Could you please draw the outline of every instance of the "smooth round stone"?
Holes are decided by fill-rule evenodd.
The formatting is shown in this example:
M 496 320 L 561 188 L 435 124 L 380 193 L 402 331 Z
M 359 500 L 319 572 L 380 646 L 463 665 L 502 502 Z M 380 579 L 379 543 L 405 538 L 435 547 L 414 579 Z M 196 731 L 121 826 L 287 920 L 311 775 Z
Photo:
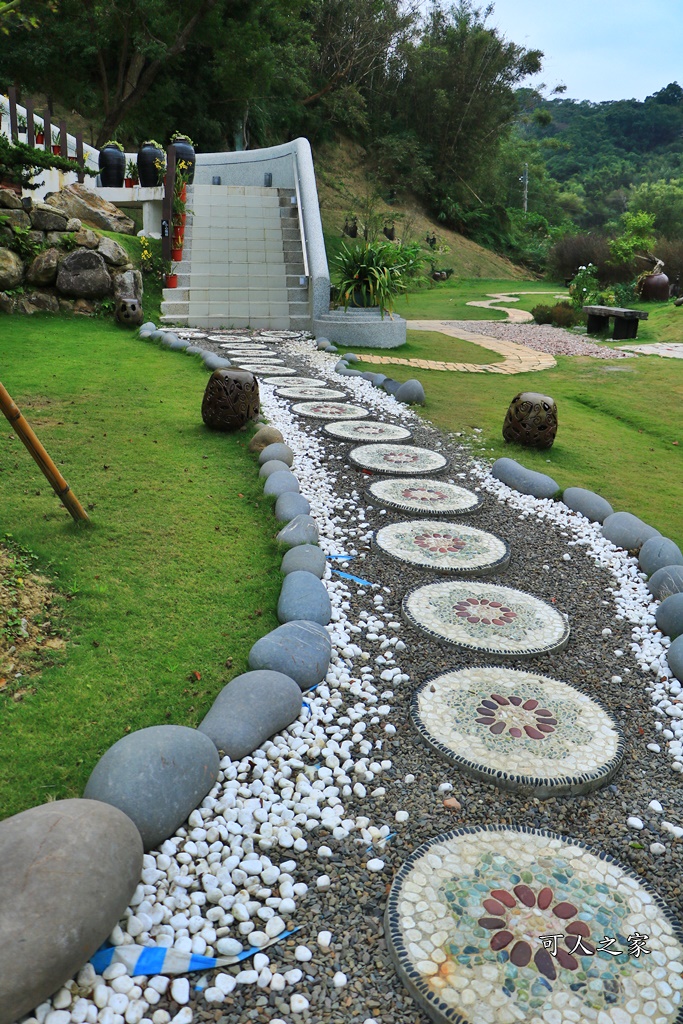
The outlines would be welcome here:
M 491 470 L 492 475 L 511 488 L 525 494 L 540 498 L 553 498 L 560 489 L 556 481 L 549 476 L 526 468 L 511 458 L 501 458 L 494 463 Z
M 249 665 L 251 669 L 268 669 L 283 673 L 296 680 L 302 690 L 306 690 L 324 679 L 329 667 L 332 647 L 330 639 L 324 627 L 317 622 L 308 620 L 292 620 L 262 637 L 252 648 L 249 655 Z
M 274 443 L 284 443 L 284 438 L 280 431 L 274 427 L 267 425 L 259 428 L 250 440 L 248 447 L 249 451 L 261 453 L 260 452 L 265 448 Z
M 153 322 L 149 321 L 142 324 L 139 329 L 139 333 L 143 331 L 152 331 L 156 330 L 156 326 Z
M 409 512 L 418 512 L 422 515 L 437 516 L 447 516 L 458 515 L 470 512 L 480 507 L 483 501 L 482 497 L 464 488 L 437 480 L 418 478 L 377 480 L 369 485 L 366 491 L 367 500 L 387 507 Z
M 612 514 L 614 510 L 608 501 L 596 493 L 586 489 L 575 487 L 569 487 L 563 492 L 562 501 L 572 510 L 580 513 L 593 522 L 602 523 L 606 517 Z
M 284 492 L 277 499 L 275 507 L 275 516 L 278 522 L 287 523 L 299 515 L 309 515 L 311 507 L 307 499 L 302 494 L 291 492 Z
M 291 399 L 325 401 L 346 398 L 345 392 L 325 387 L 321 385 L 320 387 L 297 387 L 295 386 L 282 388 L 277 391 L 278 396 Z
M 387 393 L 395 396 L 400 388 L 401 387 L 401 383 L 390 377 L 385 377 L 381 385 L 382 389 Z
M 292 406 L 292 411 L 297 414 L 308 418 L 327 420 L 360 419 L 369 416 L 369 410 L 352 404 L 329 401 L 299 403 Z
M 420 381 L 416 379 L 410 379 L 399 386 L 395 394 L 396 399 L 404 404 L 417 404 L 424 405 L 426 400 L 425 395 L 424 388 Z
M 344 356 L 344 360 L 350 364 L 355 364 L 361 361 L 359 355 L 352 353 L 346 353 Z
M 659 531 L 645 523 L 637 517 L 627 512 L 620 511 L 612 514 L 604 520 L 602 528 L 603 536 L 617 546 L 629 550 L 639 550 L 646 541 L 652 537 L 659 536 Z
M 350 462 L 361 468 L 376 472 L 394 475 L 425 475 L 444 471 L 448 465 L 448 459 L 439 453 L 428 449 L 411 445 L 378 443 L 362 445 L 351 450 L 348 456 Z
M 401 561 L 437 572 L 464 576 L 485 575 L 501 571 L 508 565 L 510 558 L 510 549 L 507 543 L 490 533 L 462 524 L 441 523 L 425 520 L 390 523 L 376 532 L 373 542 L 381 552 Z
M 331 343 L 330 339 L 323 336 L 316 338 L 316 348 L 319 350 L 323 350 L 327 348 Z
M 658 629 L 673 640 L 683 633 L 683 593 L 677 593 L 668 597 L 658 606 L 655 614 L 656 624 Z
M 651 576 L 660 569 L 674 565 L 683 566 L 683 554 L 678 546 L 671 540 L 665 537 L 655 536 L 645 541 L 639 553 L 639 565 L 642 571 Z
M 156 329 L 152 330 L 148 328 L 147 329 L 141 328 L 139 329 L 138 336 L 140 339 L 147 340 L 149 339 Z
M 674 675 L 679 681 L 683 682 L 683 636 L 680 636 L 671 643 L 667 653 L 667 659 L 669 667 Z
M 288 467 L 292 466 L 294 459 L 294 454 L 291 448 L 283 443 L 276 442 L 268 445 L 261 450 L 259 457 L 259 465 L 262 466 L 267 462 L 273 460 L 277 460 L 285 463 Z
M 362 377 L 362 372 L 348 367 L 341 369 L 337 371 L 339 375 L 349 377 Z
M 324 432 L 338 439 L 358 442 L 360 441 L 376 443 L 386 442 L 407 441 L 411 439 L 412 435 L 409 429 L 395 424 L 366 420 L 355 421 L 351 420 L 328 423 L 323 428 Z
M 467 580 L 456 580 L 423 585 L 408 593 L 403 600 L 403 613 L 408 622 L 424 633 L 464 649 L 509 658 L 552 653 L 563 649 L 568 641 L 570 630 L 566 619 L 551 606 L 532 596 L 511 588 Z
M 683 592 L 683 566 L 675 565 L 671 565 L 659 569 L 652 575 L 647 584 L 648 588 L 654 597 L 659 600 L 663 600 L 672 595 L 678 593 Z
M 218 750 L 223 752 L 233 760 L 239 760 L 256 750 L 265 740 L 284 729 L 299 717 L 302 704 L 301 691 L 297 682 L 285 674 L 269 670 L 256 670 L 239 675 L 223 688 L 198 729 L 212 740 Z
M 326 587 L 315 574 L 304 571 L 294 571 L 285 575 L 277 607 L 277 619 L 282 623 L 303 619 L 327 625 L 331 618 L 331 603 Z
M 346 358 L 342 358 L 335 364 L 335 372 L 339 373 L 340 371 L 349 367 L 349 365 Z
M 662 900 L 638 875 L 600 850 L 586 847 L 582 842 L 529 827 L 490 825 L 460 828 L 430 840 L 413 852 L 394 876 L 385 913 L 385 936 L 398 975 L 427 1017 L 440 1024 L 508 1024 L 530 1022 L 541 1024 L 624 1024 L 657 1020 L 661 1024 L 674 1024 L 681 1016 L 677 998 L 662 998 L 661 992 L 679 991 L 683 937 L 678 922 Z M 632 956 L 626 938 L 645 934 L 648 953 Z M 616 939 L 611 949 L 619 956 L 594 955 L 606 935 Z
M 371 382 L 375 387 L 380 387 L 387 378 L 387 375 L 380 373 L 375 373 L 371 371 L 365 371 L 361 374 L 363 378 Z
M 160 342 L 165 338 L 165 332 L 159 329 L 155 329 L 149 336 L 150 340 Z
M 294 517 L 277 535 L 277 541 L 289 547 L 294 547 L 300 545 L 317 545 L 319 537 L 319 531 L 315 520 L 309 515 L 300 514 Z
M 326 560 L 324 553 L 318 546 L 311 544 L 301 544 L 288 550 L 283 557 L 281 565 L 281 572 L 286 575 L 296 571 L 306 571 L 312 573 L 321 579 L 325 572 Z
M 204 365 L 209 370 L 213 371 L 217 369 L 229 368 L 232 365 L 230 360 L 209 352 L 203 358 Z
M 551 796 L 583 794 L 606 784 L 619 768 L 623 757 L 624 742 L 615 722 L 597 702 L 564 682 L 531 672 L 505 668 L 475 666 L 441 675 L 422 684 L 412 700 L 411 720 L 425 743 L 468 775 L 501 788 L 546 799 Z
M 197 730 L 182 726 L 160 725 L 136 731 L 125 736 L 107 750 L 93 770 L 86 786 L 84 797 L 116 806 L 131 818 L 140 832 L 146 850 L 152 849 L 172 834 L 201 802 L 215 783 L 220 768 L 215 750 Z
M 259 470 L 259 477 L 264 479 L 276 472 L 289 472 L 289 466 L 284 461 L 274 459 L 264 463 Z
M 297 478 L 289 469 L 284 469 L 286 470 L 273 472 L 266 480 L 264 487 L 264 494 L 279 497 L 285 493 L 299 493 L 299 482 Z
M 196 355 L 203 355 L 205 350 L 199 346 L 189 344 L 185 350 L 185 354 L 193 356 Z
M 105 803 L 83 799 L 67 799 L 40 805 L 0 822 L 0 860 L 3 890 L 0 924 L 0 1022 L 12 1024 L 63 986 L 97 950 L 120 920 L 140 880 L 143 863 L 143 845 L 136 826 L 123 812 Z

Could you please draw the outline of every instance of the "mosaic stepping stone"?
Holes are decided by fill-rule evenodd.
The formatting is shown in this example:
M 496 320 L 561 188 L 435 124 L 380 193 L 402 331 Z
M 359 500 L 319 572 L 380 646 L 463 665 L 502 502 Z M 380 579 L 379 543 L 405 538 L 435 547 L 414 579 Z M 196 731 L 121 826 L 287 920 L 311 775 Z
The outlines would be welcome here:
M 271 375 L 272 377 L 291 376 L 297 372 L 292 368 L 284 366 L 280 366 L 269 363 L 254 362 L 252 363 L 240 363 L 240 368 L 258 375 Z
M 403 613 L 407 620 L 420 631 L 464 649 L 510 658 L 551 653 L 563 649 L 568 641 L 570 630 L 566 618 L 545 602 L 520 591 L 487 583 L 463 580 L 428 584 L 408 592 L 403 601 Z
M 381 480 L 371 483 L 366 490 L 366 499 L 372 503 L 409 512 L 418 512 L 423 515 L 438 516 L 448 516 L 464 514 L 477 509 L 482 503 L 483 497 L 461 487 L 436 480 L 428 480 L 404 478 L 400 480 Z
M 414 695 L 411 707 L 412 722 L 427 745 L 468 775 L 507 790 L 531 794 L 544 799 L 551 796 L 584 794 L 607 783 L 616 772 L 622 760 L 624 742 L 615 722 L 599 703 L 564 682 L 531 672 L 499 667 L 472 667 L 443 674 L 423 684 Z
M 292 411 L 305 417 L 324 420 L 358 419 L 369 415 L 369 410 L 349 403 L 337 403 L 330 401 L 320 401 L 318 402 L 307 402 L 292 406 Z
M 374 543 L 381 552 L 399 560 L 438 572 L 465 576 L 490 574 L 504 569 L 510 561 L 510 548 L 505 542 L 492 534 L 469 526 L 447 523 L 434 523 L 428 520 L 414 520 L 416 521 L 392 523 L 382 528 L 375 534 Z
M 229 356 L 244 356 L 248 355 L 256 357 L 265 357 L 267 362 L 272 357 L 276 357 L 279 353 L 265 348 L 236 348 L 229 344 L 220 344 L 219 347 L 224 348 Z
M 263 383 L 280 386 L 284 383 L 288 386 L 307 386 L 326 387 L 328 382 L 312 378 L 296 376 L 291 376 L 286 382 L 282 382 L 278 377 L 264 378 Z
M 422 845 L 405 861 L 392 883 L 385 916 L 385 932 L 398 975 L 420 1007 L 438 1024 L 566 1024 L 643 1024 L 656 1021 L 669 1024 L 679 1021 L 683 963 L 683 933 L 660 896 L 636 875 L 607 854 L 553 833 L 529 828 L 492 825 L 459 829 L 439 836 Z
M 348 457 L 351 463 L 361 468 L 376 472 L 397 475 L 403 474 L 424 475 L 443 471 L 448 465 L 448 460 L 442 455 L 429 449 L 410 445 L 377 443 L 363 445 L 351 450 Z
M 345 421 L 347 422 L 333 423 L 325 426 L 324 431 L 332 436 L 343 440 L 372 442 L 376 443 L 406 441 L 412 438 L 412 432 L 403 426 L 375 421 Z
M 346 397 L 345 392 L 329 388 L 321 387 L 292 386 L 278 389 L 277 394 L 282 397 L 294 399 L 314 399 L 322 401 L 332 400 Z
M 255 354 L 249 354 L 242 356 L 231 354 L 230 355 L 233 362 L 240 364 L 253 361 L 265 365 L 271 365 L 275 366 L 284 365 L 284 360 L 277 355 L 269 356 L 261 353 Z

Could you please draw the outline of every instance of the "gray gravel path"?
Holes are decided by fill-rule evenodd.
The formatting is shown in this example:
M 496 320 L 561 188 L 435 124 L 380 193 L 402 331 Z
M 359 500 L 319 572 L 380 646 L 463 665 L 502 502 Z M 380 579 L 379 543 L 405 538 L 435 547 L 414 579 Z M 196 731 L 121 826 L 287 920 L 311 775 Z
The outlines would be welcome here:
M 547 325 L 540 325 L 532 323 L 518 324 L 496 321 L 458 320 L 447 322 L 451 325 L 469 332 L 480 334 L 515 343 L 553 355 L 569 355 L 588 356 L 604 359 L 617 359 L 628 358 L 633 354 L 588 341 L 573 332 Z

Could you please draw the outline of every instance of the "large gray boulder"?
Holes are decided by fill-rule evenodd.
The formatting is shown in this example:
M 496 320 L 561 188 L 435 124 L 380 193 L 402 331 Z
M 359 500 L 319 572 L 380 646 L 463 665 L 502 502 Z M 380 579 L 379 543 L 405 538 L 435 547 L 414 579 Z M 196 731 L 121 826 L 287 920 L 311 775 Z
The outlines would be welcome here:
M 309 515 L 302 514 L 294 517 L 277 535 L 277 541 L 289 547 L 294 547 L 300 545 L 314 545 L 318 543 L 319 535 L 319 531 L 314 519 Z
M 680 636 L 671 643 L 667 653 L 667 659 L 669 667 L 674 675 L 679 681 L 683 682 L 683 636 Z
M 93 227 L 125 234 L 135 234 L 137 225 L 123 211 L 104 199 L 94 190 L 81 183 L 74 183 L 66 187 L 46 200 L 46 204 L 62 212 L 69 218 L 78 218 L 85 224 Z
M 672 565 L 663 567 L 655 572 L 650 578 L 647 585 L 649 590 L 656 599 L 661 601 L 674 594 L 683 592 L 683 566 L 679 565 Z
M 303 620 L 287 622 L 263 637 L 254 644 L 249 655 L 249 666 L 253 669 L 268 669 L 281 672 L 296 680 L 303 691 L 324 679 L 328 671 L 331 655 L 331 642 L 326 630 L 318 622 Z
M 602 528 L 603 536 L 617 546 L 629 550 L 640 550 L 646 540 L 659 535 L 659 531 L 645 523 L 637 517 L 627 512 L 620 511 L 612 514 L 604 520 Z
M 279 497 L 283 494 L 288 493 L 299 493 L 300 487 L 297 477 L 288 469 L 284 470 L 278 471 L 268 476 L 264 485 L 264 494 Z
M 48 286 L 53 284 L 56 280 L 59 264 L 63 257 L 63 253 L 52 247 L 38 254 L 28 267 L 27 274 L 27 281 L 31 284 L 38 286 Z
M 211 371 L 218 369 L 228 368 L 232 365 L 229 359 L 220 356 L 211 352 L 207 352 L 203 357 L 203 361 L 206 368 Z
M 388 394 L 392 395 L 396 395 L 401 386 L 401 382 L 389 377 L 385 377 L 381 384 L 381 388 Z
M 20 196 L 17 195 L 12 189 L 0 188 L 0 209 L 7 210 L 20 210 L 23 208 Z
M 399 386 L 395 395 L 396 399 L 404 404 L 417 404 L 424 405 L 426 400 L 423 386 L 419 380 L 415 379 L 410 379 Z
M 285 728 L 298 718 L 301 711 L 302 700 L 300 687 L 294 679 L 282 673 L 269 670 L 256 670 L 239 675 L 223 688 L 198 729 L 212 740 L 218 750 L 223 752 L 233 760 L 239 760 L 254 751 L 267 739 Z
M 683 554 L 678 546 L 670 539 L 659 536 L 654 536 L 645 541 L 639 553 L 639 565 L 642 571 L 650 576 L 662 568 L 676 565 L 683 566 Z
M 129 256 L 125 249 L 121 244 L 114 240 L 104 236 L 99 242 L 98 247 L 98 251 L 108 265 L 119 267 L 129 263 Z
M 303 544 L 290 548 L 283 557 L 280 571 L 285 575 L 298 571 L 305 571 L 313 574 L 322 579 L 326 566 L 326 557 L 321 548 L 313 544 Z
M 130 268 L 120 268 L 110 267 L 110 273 L 113 283 L 115 298 L 129 298 L 133 297 L 139 300 L 143 298 L 144 290 L 142 273 L 138 270 Z
M 143 863 L 143 844 L 134 823 L 118 809 L 107 804 L 84 799 L 69 799 L 40 805 L 0 822 L 0 875 L 2 879 L 2 912 L 0 916 L 0 1024 L 12 1024 L 55 992 L 79 970 L 105 940 L 123 914 L 139 882 Z
M 12 251 L 5 248 L 0 248 L 0 291 L 2 291 L 15 288 L 21 284 L 24 274 L 24 268 L 21 259 Z
M 112 293 L 112 282 L 101 254 L 94 251 L 85 249 L 77 249 L 62 260 L 59 266 L 56 282 L 57 290 L 64 295 L 80 298 L 101 298 Z
M 287 466 L 291 467 L 294 459 L 294 454 L 291 448 L 282 442 L 276 442 L 266 446 L 260 452 L 258 461 L 260 466 L 271 460 L 276 460 L 284 462 Z
M 666 598 L 658 607 L 655 614 L 657 628 L 673 640 L 683 633 L 683 593 L 676 593 Z
M 575 487 L 569 487 L 563 492 L 562 499 L 563 503 L 573 510 L 583 515 L 593 522 L 602 523 L 607 516 L 613 514 L 613 509 L 609 502 L 597 493 L 583 488 Z
M 35 230 L 64 232 L 66 231 L 68 218 L 53 207 L 46 204 L 36 204 L 32 208 L 29 214 L 32 226 Z
M 277 499 L 275 507 L 275 516 L 278 522 L 287 523 L 299 515 L 308 515 L 311 509 L 310 502 L 302 495 L 295 492 L 287 492 L 280 495 Z
M 319 578 L 312 573 L 304 571 L 295 571 L 285 575 L 277 607 L 277 618 L 282 623 L 304 619 L 326 625 L 331 621 L 331 602 L 326 588 Z
M 511 458 L 500 458 L 493 464 L 491 472 L 494 477 L 513 489 L 525 494 L 540 498 L 548 499 L 553 497 L 559 492 L 559 486 L 555 480 L 549 476 L 526 468 Z
M 347 367 L 347 368 L 338 369 L 337 373 L 342 376 L 351 377 L 362 377 L 363 375 L 361 371 L 353 369 Z
M 118 807 L 134 821 L 141 835 L 146 850 L 152 849 L 175 832 L 188 816 L 201 802 L 215 783 L 219 769 L 219 761 L 215 749 L 198 730 L 182 726 L 162 725 L 147 728 L 126 735 L 106 751 L 93 770 L 83 796 Z

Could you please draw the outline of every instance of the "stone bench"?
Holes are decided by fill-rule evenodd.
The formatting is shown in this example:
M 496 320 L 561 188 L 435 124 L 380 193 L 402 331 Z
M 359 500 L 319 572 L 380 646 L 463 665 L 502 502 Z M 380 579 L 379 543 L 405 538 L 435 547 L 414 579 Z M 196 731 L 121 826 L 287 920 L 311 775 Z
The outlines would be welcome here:
M 646 320 L 649 316 L 648 312 L 624 308 L 603 306 L 593 306 L 585 305 L 582 310 L 587 314 L 587 334 L 598 334 L 608 330 L 610 317 L 614 317 L 613 340 L 636 339 L 639 320 Z

